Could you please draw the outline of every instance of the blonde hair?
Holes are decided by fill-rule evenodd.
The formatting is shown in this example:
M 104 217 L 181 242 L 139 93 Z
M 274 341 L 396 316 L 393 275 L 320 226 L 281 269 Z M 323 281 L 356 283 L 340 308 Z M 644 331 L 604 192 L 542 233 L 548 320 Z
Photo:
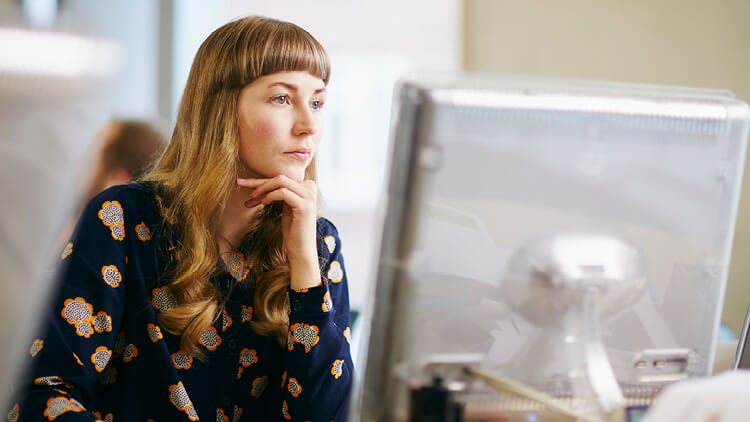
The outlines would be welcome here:
M 200 335 L 215 322 L 222 307 L 222 299 L 209 280 L 216 270 L 219 255 L 215 226 L 239 175 L 238 128 L 237 104 L 241 89 L 259 77 L 281 71 L 306 71 L 328 83 L 330 70 L 329 58 L 321 45 L 307 32 L 294 24 L 257 16 L 251 16 L 232 21 L 215 30 L 201 45 L 194 59 L 184 91 L 171 141 L 160 159 L 143 179 L 156 182 L 166 208 L 166 218 L 177 223 L 180 233 L 178 243 L 179 259 L 169 272 L 168 288 L 175 295 L 177 306 L 158 315 L 160 326 L 170 333 L 181 335 L 181 346 L 185 351 L 201 356 L 197 343 Z M 250 326 L 260 334 L 274 337 L 283 345 L 288 330 L 287 291 L 290 281 L 290 273 L 280 227 L 280 205 L 271 205 L 258 212 L 245 239 L 252 237 L 252 242 L 242 242 L 241 251 L 260 276 L 256 281 L 253 321 Z M 315 161 L 306 169 L 306 178 L 315 180 Z

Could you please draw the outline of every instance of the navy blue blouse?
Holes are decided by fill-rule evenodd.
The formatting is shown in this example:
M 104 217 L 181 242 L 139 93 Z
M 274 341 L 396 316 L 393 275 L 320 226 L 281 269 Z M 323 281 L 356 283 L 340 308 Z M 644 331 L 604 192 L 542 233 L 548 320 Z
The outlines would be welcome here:
M 165 205 L 151 183 L 136 183 L 110 188 L 94 198 L 82 213 L 72 239 L 62 253 L 61 288 L 50 304 L 45 330 L 30 346 L 31 376 L 21 401 L 12 406 L 8 420 L 79 421 L 194 421 L 198 420 L 235 421 L 345 421 L 353 367 L 349 349 L 350 337 L 348 287 L 337 229 L 327 219 L 319 219 L 317 245 L 324 285 L 299 291 L 289 289 L 289 330 L 285 348 L 272 338 L 259 335 L 249 327 L 253 317 L 255 272 L 238 252 L 225 265 L 221 259 L 211 280 L 223 297 L 224 306 L 215 324 L 199 337 L 204 357 L 202 361 L 181 350 L 178 337 L 160 329 L 156 315 L 176 305 L 163 276 L 172 261 L 179 258 L 179 245 L 173 245 L 168 230 L 178 230 L 179 225 L 167 218 Z

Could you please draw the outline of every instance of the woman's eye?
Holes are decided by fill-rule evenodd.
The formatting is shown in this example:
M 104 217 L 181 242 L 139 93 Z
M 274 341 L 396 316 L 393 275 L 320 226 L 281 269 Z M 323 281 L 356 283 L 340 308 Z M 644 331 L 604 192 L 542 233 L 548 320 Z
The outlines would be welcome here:
M 324 103 L 325 102 L 320 100 L 316 100 L 311 103 L 312 110 L 319 110 L 323 108 Z
M 288 101 L 288 97 L 285 95 L 281 95 L 272 98 L 272 102 L 278 104 L 286 104 Z

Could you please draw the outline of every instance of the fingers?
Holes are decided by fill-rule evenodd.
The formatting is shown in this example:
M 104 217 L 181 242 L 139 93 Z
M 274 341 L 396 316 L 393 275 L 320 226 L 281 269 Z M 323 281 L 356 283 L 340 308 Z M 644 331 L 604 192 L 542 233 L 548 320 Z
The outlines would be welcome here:
M 270 179 L 237 179 L 238 186 L 254 189 L 250 195 L 250 199 L 244 203 L 246 207 L 251 207 L 256 206 L 262 203 L 266 205 L 276 201 L 283 201 L 291 207 L 297 209 L 304 208 L 308 202 L 314 205 L 317 199 L 317 190 L 315 182 L 310 180 L 298 182 L 284 175 L 281 175 Z
M 245 206 L 251 207 L 259 204 L 270 205 L 272 202 L 281 201 L 287 204 L 292 209 L 304 209 L 306 205 L 306 200 L 290 190 L 285 188 L 279 188 L 268 193 L 264 196 L 246 201 Z
M 251 199 L 259 198 L 274 190 L 285 188 L 293 192 L 301 197 L 307 198 L 316 194 L 316 186 L 314 181 L 306 180 L 298 182 L 284 175 L 281 175 L 276 177 L 268 179 L 238 179 L 238 185 L 242 187 L 254 188 L 253 192 L 249 195 Z
M 254 188 L 260 185 L 270 179 L 260 178 L 237 178 L 236 182 L 239 187 Z

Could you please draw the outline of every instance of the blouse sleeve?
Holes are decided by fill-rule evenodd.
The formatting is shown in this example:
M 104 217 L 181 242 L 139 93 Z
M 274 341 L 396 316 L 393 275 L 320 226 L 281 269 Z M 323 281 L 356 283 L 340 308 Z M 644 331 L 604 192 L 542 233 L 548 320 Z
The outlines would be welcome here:
M 350 353 L 349 301 L 347 281 L 341 249 L 341 243 L 335 227 L 327 220 L 321 219 L 318 228 L 319 235 L 318 251 L 321 262 L 323 285 L 298 291 L 290 290 L 289 295 L 290 321 L 287 339 L 284 373 L 282 377 L 282 386 L 281 420 L 302 421 L 346 421 L 350 388 L 353 375 L 353 365 Z
M 61 416 L 62 421 L 92 421 L 97 419 L 93 412 L 87 410 L 96 382 L 103 373 L 112 355 L 121 350 L 113 350 L 124 307 L 126 282 L 125 265 L 127 261 L 126 246 L 125 214 L 122 205 L 110 194 L 110 201 L 105 194 L 97 196 L 86 207 L 79 220 L 73 236 L 62 252 L 59 270 L 59 289 L 43 311 L 42 334 L 34 340 L 30 350 L 31 360 L 28 383 L 24 387 L 22 401 L 12 407 L 21 421 L 49 421 Z

